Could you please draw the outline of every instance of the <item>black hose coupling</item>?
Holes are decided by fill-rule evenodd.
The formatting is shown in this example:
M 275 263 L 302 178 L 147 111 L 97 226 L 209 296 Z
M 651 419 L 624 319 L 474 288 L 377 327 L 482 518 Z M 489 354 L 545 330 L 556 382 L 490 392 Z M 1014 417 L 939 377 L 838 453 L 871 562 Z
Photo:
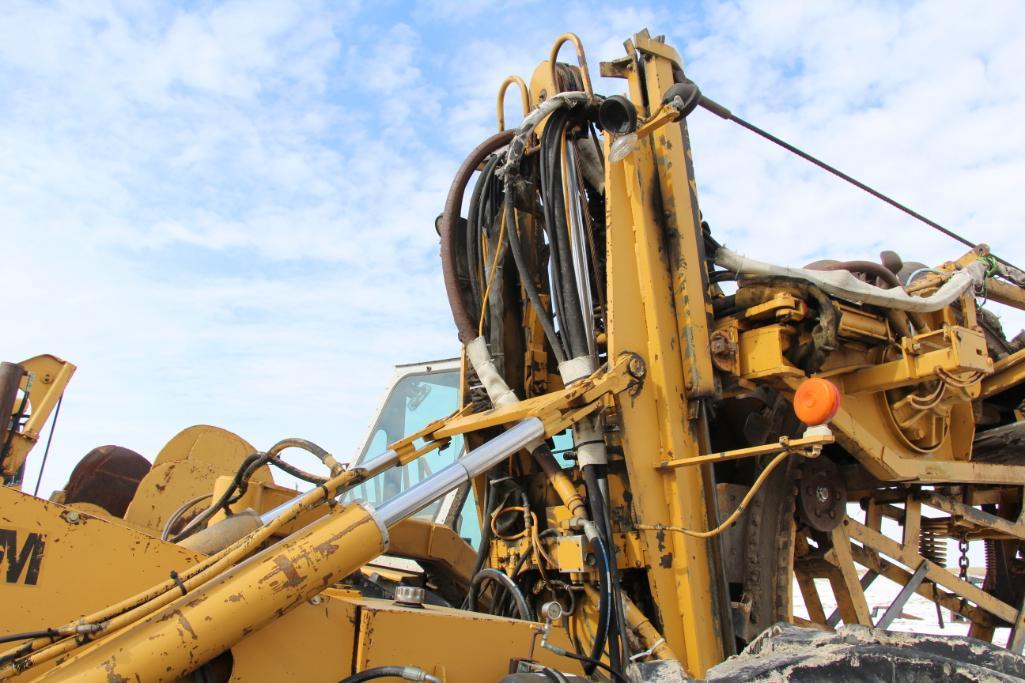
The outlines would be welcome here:
M 638 122 L 638 114 L 635 106 L 627 97 L 616 95 L 604 99 L 598 107 L 598 122 L 602 129 L 614 135 L 622 135 L 634 132 L 637 128 Z
M 703 98 L 697 85 L 689 79 L 684 78 L 668 88 L 662 99 L 662 104 L 673 104 L 680 113 L 682 117 L 686 117 L 696 108 Z

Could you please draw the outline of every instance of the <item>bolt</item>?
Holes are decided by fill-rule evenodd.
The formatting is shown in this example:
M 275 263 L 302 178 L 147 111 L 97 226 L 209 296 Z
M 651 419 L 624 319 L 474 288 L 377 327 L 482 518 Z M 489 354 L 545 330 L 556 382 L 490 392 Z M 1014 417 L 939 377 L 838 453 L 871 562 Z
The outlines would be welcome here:
M 629 362 L 628 369 L 629 373 L 636 378 L 640 378 L 644 376 L 646 370 L 644 360 L 637 356 L 633 356 Z
M 418 587 L 401 585 L 396 587 L 394 595 L 394 600 L 396 604 L 418 607 L 422 607 L 426 596 L 425 589 Z
M 320 595 L 316 595 L 312 597 L 307 601 L 312 605 L 319 605 L 324 602 L 324 598 Z

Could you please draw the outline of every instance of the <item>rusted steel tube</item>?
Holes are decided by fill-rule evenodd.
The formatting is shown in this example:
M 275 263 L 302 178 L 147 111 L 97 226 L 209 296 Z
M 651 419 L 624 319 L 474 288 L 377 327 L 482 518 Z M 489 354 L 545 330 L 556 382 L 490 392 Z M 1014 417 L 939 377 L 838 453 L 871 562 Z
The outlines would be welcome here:
M 280 543 L 270 547 L 194 591 L 189 592 L 141 622 L 91 647 L 43 675 L 39 680 L 105 683 L 110 680 L 177 681 L 234 645 L 246 635 L 317 594 L 383 552 L 388 544 L 387 530 L 369 507 L 358 502 L 320 519 Z
M 450 188 L 439 228 L 441 239 L 441 256 L 443 275 L 447 295 L 460 341 L 465 344 L 473 340 L 477 335 L 477 326 L 474 318 L 467 310 L 459 282 L 456 261 L 456 231 L 466 187 L 472 175 L 487 157 L 511 141 L 514 135 L 514 129 L 497 133 L 488 138 L 474 149 L 459 168 Z

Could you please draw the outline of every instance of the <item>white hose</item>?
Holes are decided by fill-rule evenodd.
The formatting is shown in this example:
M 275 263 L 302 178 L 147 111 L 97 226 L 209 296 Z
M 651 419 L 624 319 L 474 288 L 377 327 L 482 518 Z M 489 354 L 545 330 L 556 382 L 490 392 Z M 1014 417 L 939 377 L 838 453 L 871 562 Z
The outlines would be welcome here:
M 872 305 L 918 313 L 926 313 L 939 310 L 949 305 L 973 285 L 981 285 L 984 281 L 987 264 L 981 261 L 974 261 L 955 273 L 932 295 L 921 297 L 910 295 L 901 288 L 886 289 L 869 284 L 845 270 L 823 271 L 785 266 L 777 266 L 752 259 L 721 246 L 716 253 L 715 263 L 720 266 L 736 273 L 738 277 L 745 275 L 794 278 L 812 283 L 829 295 L 855 303 Z

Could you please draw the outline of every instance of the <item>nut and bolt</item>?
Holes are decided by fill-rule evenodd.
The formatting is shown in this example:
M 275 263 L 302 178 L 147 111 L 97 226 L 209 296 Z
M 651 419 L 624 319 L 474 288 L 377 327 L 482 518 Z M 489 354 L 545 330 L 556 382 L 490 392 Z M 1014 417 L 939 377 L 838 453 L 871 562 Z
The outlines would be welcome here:
M 394 598 L 394 602 L 399 605 L 414 607 L 422 607 L 426 596 L 425 589 L 418 587 L 401 585 L 395 588 Z

